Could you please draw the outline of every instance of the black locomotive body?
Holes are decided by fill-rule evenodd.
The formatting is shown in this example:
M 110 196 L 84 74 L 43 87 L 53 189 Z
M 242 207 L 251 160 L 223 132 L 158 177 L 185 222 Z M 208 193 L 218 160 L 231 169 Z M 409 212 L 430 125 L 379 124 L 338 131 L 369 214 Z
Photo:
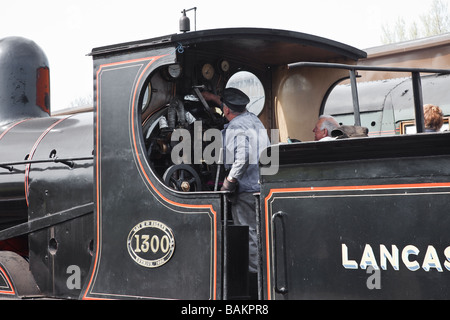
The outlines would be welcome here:
M 243 28 L 199 31 L 92 49 L 94 65 L 94 111 L 63 116 L 51 116 L 34 102 L 35 93 L 25 94 L 30 104 L 24 113 L 8 118 L 15 106 L 6 103 L 0 107 L 0 246 L 0 294 L 7 298 L 46 297 L 91 299 L 217 299 L 380 298 L 448 297 L 445 288 L 448 237 L 445 232 L 449 180 L 447 134 L 414 135 L 403 137 L 384 137 L 312 142 L 312 130 L 331 87 L 349 74 L 347 69 L 291 65 L 300 62 L 329 62 L 353 65 L 366 54 L 356 49 L 327 39 L 290 31 Z M 203 100 L 201 90 L 207 90 L 220 95 L 234 75 L 243 72 L 245 77 L 237 83 L 248 89 L 256 78 L 263 88 L 252 96 L 251 109 L 261 100 L 262 106 L 255 111 L 268 130 L 277 129 L 269 151 L 271 163 L 261 163 L 261 193 L 255 194 L 259 241 L 259 268 L 256 291 L 250 290 L 252 282 L 248 277 L 248 229 L 232 225 L 227 192 L 218 191 L 225 172 L 220 161 L 206 162 L 205 153 L 214 141 L 206 135 L 209 129 L 221 130 L 225 122 L 219 109 Z M 377 270 L 375 254 L 385 260 L 388 255 L 393 266 L 400 265 L 400 271 L 382 270 L 381 279 L 390 279 L 386 289 L 372 290 L 366 284 L 366 268 Z M 413 267 L 414 248 L 421 251 L 422 270 L 412 271 L 399 263 Z M 32 66 L 29 83 L 34 83 L 46 61 Z M 189 147 L 180 160 L 173 153 L 182 144 Z M 179 132 L 188 134 L 191 140 L 175 138 Z M 403 250 L 403 260 L 399 260 L 395 248 Z M 291 137 L 305 142 L 285 143 Z

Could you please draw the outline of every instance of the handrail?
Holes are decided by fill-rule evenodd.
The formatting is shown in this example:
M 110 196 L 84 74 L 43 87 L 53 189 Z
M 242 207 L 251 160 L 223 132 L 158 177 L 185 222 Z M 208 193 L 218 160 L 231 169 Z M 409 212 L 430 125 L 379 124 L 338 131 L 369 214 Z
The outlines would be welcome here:
M 295 63 L 288 64 L 289 69 L 304 67 L 329 68 L 340 69 L 344 69 L 352 71 L 378 71 L 401 72 L 410 72 L 429 73 L 446 74 L 450 74 L 450 69 L 421 68 L 396 67 L 374 66 L 351 65 L 335 63 L 309 62 L 299 62 Z
M 12 171 L 14 170 L 14 166 L 19 165 L 24 165 L 42 163 L 62 163 L 70 167 L 73 167 L 73 163 L 74 161 L 78 161 L 93 160 L 94 156 L 89 156 L 91 157 L 85 157 L 63 158 L 57 158 L 59 157 L 49 159 L 31 160 L 26 160 L 10 162 L 6 162 L 0 163 L 0 168 L 3 168 Z

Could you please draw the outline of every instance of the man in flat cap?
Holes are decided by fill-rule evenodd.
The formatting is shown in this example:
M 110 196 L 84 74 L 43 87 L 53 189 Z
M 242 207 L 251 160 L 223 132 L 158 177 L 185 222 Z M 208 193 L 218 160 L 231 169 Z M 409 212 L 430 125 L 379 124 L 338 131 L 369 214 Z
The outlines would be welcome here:
M 249 249 L 250 253 L 249 262 L 249 272 L 257 273 L 256 215 L 255 212 L 255 201 L 253 193 L 260 192 L 258 163 L 260 154 L 270 143 L 265 127 L 256 115 L 247 111 L 246 107 L 250 100 L 247 95 L 240 90 L 235 88 L 227 88 L 223 91 L 222 98 L 208 92 L 203 92 L 202 94 L 205 100 L 213 102 L 221 107 L 223 114 L 229 122 L 222 131 L 224 148 L 224 163 L 226 169 L 230 169 L 221 189 L 223 191 L 227 191 L 234 192 L 236 196 L 232 206 L 232 212 L 234 224 L 249 226 Z

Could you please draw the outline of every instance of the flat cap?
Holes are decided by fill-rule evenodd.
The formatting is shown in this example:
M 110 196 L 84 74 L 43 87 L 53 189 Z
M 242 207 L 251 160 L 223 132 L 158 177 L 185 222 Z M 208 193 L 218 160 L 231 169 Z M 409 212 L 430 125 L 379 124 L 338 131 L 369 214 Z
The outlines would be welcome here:
M 236 88 L 226 88 L 223 93 L 222 98 L 222 102 L 228 107 L 234 111 L 241 112 L 243 112 L 250 101 L 249 97 L 244 93 L 240 90 Z

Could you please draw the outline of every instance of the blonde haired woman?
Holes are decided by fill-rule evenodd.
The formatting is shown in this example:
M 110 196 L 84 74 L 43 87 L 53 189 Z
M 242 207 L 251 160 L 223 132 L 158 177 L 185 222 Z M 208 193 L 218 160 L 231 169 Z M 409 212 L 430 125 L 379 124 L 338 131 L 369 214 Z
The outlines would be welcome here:
M 425 132 L 439 132 L 443 124 L 443 113 L 440 107 L 431 104 L 427 104 L 425 105 L 424 106 L 424 116 Z

